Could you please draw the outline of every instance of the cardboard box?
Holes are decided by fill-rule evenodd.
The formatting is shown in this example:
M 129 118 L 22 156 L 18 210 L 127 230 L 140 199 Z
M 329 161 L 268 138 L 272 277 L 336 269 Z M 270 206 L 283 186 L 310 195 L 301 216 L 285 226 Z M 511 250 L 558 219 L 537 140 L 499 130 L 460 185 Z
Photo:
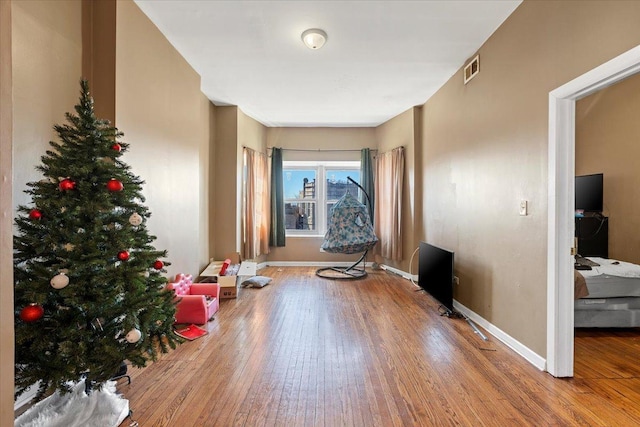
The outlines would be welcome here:
M 238 289 L 236 286 L 230 287 L 222 287 L 221 285 L 220 290 L 220 299 L 229 299 L 236 298 Z
M 256 270 L 257 264 L 254 262 L 241 262 L 240 253 L 235 253 L 226 257 L 231 260 L 231 265 L 227 270 L 227 274 L 220 276 L 219 273 L 224 261 L 212 261 L 201 273 L 197 280 L 199 282 L 214 282 L 220 285 L 220 299 L 237 298 L 238 287 L 242 282 L 248 278 L 256 275 Z

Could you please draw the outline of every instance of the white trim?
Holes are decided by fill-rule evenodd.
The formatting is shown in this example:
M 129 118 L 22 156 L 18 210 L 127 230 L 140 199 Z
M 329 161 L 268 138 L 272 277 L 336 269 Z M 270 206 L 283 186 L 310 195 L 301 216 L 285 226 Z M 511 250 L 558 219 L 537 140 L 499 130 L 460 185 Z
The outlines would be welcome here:
M 459 301 L 454 300 L 453 305 L 456 310 L 464 314 L 474 322 L 482 327 L 488 332 L 530 363 L 540 370 L 544 370 L 545 364 L 545 360 L 539 355 L 485 319 L 458 302 Z
M 260 264 L 259 268 L 263 268 L 268 266 L 285 267 L 297 267 L 301 266 L 306 267 L 325 267 L 329 266 L 346 267 L 351 266 L 355 260 L 352 262 L 328 262 L 306 261 L 268 261 Z M 371 262 L 365 263 L 365 267 L 371 267 Z
M 258 264 L 257 270 L 270 266 L 279 267 L 297 267 L 301 266 L 320 267 L 334 266 L 339 267 L 347 267 L 353 264 L 353 262 L 328 262 L 306 261 L 268 261 Z M 406 272 L 383 264 L 378 265 L 381 269 L 400 276 L 405 279 L 410 280 L 417 281 L 418 277 L 417 274 L 413 276 Z M 364 267 L 372 268 L 374 262 L 366 262 Z
M 575 166 L 574 153 L 575 101 L 556 98 L 550 94 L 549 99 L 549 201 L 547 272 L 547 325 L 556 325 L 557 330 L 573 331 L 573 286 L 569 286 L 574 282 L 572 269 L 571 250 L 574 244 L 574 226 L 572 222 L 574 215 L 574 188 L 573 179 Z M 573 376 L 573 335 L 568 339 L 562 334 L 551 334 L 547 332 L 547 371 L 557 377 Z M 568 297 L 572 305 L 562 304 Z M 561 355 L 571 354 L 570 361 Z M 561 282 L 568 285 L 561 287 Z
M 547 371 L 555 377 L 573 377 L 574 356 L 573 351 L 574 340 L 573 284 L 573 276 L 570 250 L 573 246 L 574 221 L 575 121 L 575 101 L 590 94 L 609 86 L 640 71 L 640 46 L 637 46 L 554 90 L 549 93 L 548 200 L 547 335 Z
M 382 264 L 381 263 L 380 268 L 384 270 L 395 274 L 404 278 L 408 280 L 411 280 L 412 276 L 408 273 L 404 271 L 398 269 L 387 265 Z

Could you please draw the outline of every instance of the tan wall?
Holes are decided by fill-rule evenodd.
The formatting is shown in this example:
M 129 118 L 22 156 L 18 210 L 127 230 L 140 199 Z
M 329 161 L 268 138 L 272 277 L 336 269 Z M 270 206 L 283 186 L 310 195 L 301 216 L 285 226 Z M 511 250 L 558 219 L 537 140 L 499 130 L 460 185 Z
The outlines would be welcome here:
M 3 34 L 8 28 L 12 33 L 12 61 L 5 62 L 5 56 L 2 57 L 2 66 L 12 65 L 13 119 L 13 214 L 17 205 L 30 204 L 31 200 L 24 192 L 27 182 L 40 180 L 42 176 L 35 168 L 44 152 L 50 148 L 49 140 L 58 140 L 52 126 L 65 122 L 64 113 L 72 110 L 78 98 L 80 88 L 82 43 L 81 30 L 81 1 L 62 1 L 54 2 L 43 0 L 37 1 L 11 2 L 11 26 L 4 19 L 1 26 Z M 12 234 L 11 215 L 1 224 L 3 237 L 2 257 L 2 300 L 0 308 L 2 312 L 2 337 L 0 343 L 2 350 L 1 368 L 2 412 L 1 425 L 9 425 L 4 419 L 10 415 L 13 419 L 13 353 L 10 357 L 4 352 L 13 352 L 13 329 L 7 330 L 7 325 L 13 325 L 13 305 L 11 296 L 13 287 L 12 280 L 5 283 L 5 256 L 12 253 L 5 250 L 5 233 Z M 4 174 L 5 150 L 5 126 L 2 122 L 2 161 Z M 5 116 L 5 99 L 2 95 L 2 121 L 11 115 Z M 10 2 L 1 1 L 3 12 Z M 5 50 L 5 39 L 3 35 L 2 45 Z M 3 211 L 7 208 L 3 198 Z M 11 291 L 6 290 L 5 286 L 11 286 Z M 10 414 L 4 412 L 10 407 Z
M 239 152 L 242 153 L 242 147 L 247 147 L 259 152 L 266 153 L 267 143 L 267 127 L 250 117 L 240 110 L 238 110 L 238 140 Z
M 58 139 L 52 125 L 66 123 L 64 113 L 71 111 L 78 100 L 80 88 L 82 51 L 81 24 L 81 4 L 80 0 L 53 2 L 44 0 L 40 1 L 13 2 L 12 12 L 13 18 L 13 66 L 14 128 L 14 185 L 13 190 L 14 206 L 30 203 L 30 197 L 24 193 L 27 182 L 40 180 L 42 176 L 34 167 L 40 163 L 40 158 L 50 146 L 49 141 Z
M 200 91 L 200 78 L 133 1 L 117 1 L 116 98 L 116 127 L 126 134 L 124 140 L 130 144 L 130 151 L 123 157 L 134 173 L 144 179 L 143 192 L 152 215 L 148 223 L 150 233 L 157 236 L 154 247 L 168 250 L 168 260 L 173 264 L 167 268 L 169 277 L 181 272 L 196 274 L 207 264 L 209 253 L 201 250 L 201 240 L 207 240 L 208 231 L 200 228 L 203 223 L 201 205 L 207 201 L 208 191 L 200 176 L 209 168 L 202 160 L 209 158 L 209 102 Z
M 12 39 L 11 8 L 11 2 L 0 1 L 0 323 L 0 425 L 11 425 L 13 421 L 14 359 L 13 295 L 12 234 L 12 86 L 12 62 L 11 45 Z
M 365 148 L 376 149 L 375 128 L 288 128 L 267 128 L 267 144 L 269 148 L 274 147 L 283 148 L 283 160 L 288 161 L 319 160 L 325 161 L 342 160 L 360 160 L 360 149 Z M 308 150 L 306 151 L 294 151 L 296 150 Z
M 199 252 L 201 255 L 201 265 L 199 272 L 205 267 L 213 256 L 213 252 L 215 247 L 215 231 L 212 225 L 213 211 L 211 201 L 214 200 L 215 182 L 213 171 L 215 164 L 215 145 L 216 123 L 216 108 L 213 103 L 208 102 L 208 141 L 207 145 L 201 148 L 201 154 L 199 159 L 200 165 L 200 193 L 199 216 Z
M 581 100 L 576 103 L 576 176 L 594 173 L 604 173 L 604 215 L 609 216 L 609 257 L 640 264 L 640 200 L 637 196 L 640 185 L 640 170 L 637 165 L 640 154 L 640 122 L 639 118 L 640 106 L 640 76 L 636 75 L 610 87 Z
M 91 94 L 94 100 L 94 110 L 97 117 L 108 120 L 114 124 L 116 116 L 115 112 L 116 108 L 115 86 L 116 80 L 115 72 L 116 58 L 116 38 L 117 0 L 82 0 L 82 77 L 90 83 Z
M 243 147 L 246 147 L 262 153 L 267 153 L 267 127 L 247 115 L 238 108 L 238 145 L 239 172 L 243 170 L 243 157 L 242 153 Z M 241 227 L 243 208 L 242 191 L 242 172 L 237 174 L 239 192 L 238 197 L 238 215 L 240 222 L 238 230 L 240 233 L 238 251 L 242 253 L 242 242 Z M 266 253 L 253 260 L 259 262 L 264 262 L 266 259 Z
M 543 2 L 525 0 L 480 49 L 480 73 L 465 87 L 460 70 L 423 107 L 422 185 L 424 194 L 424 227 L 428 241 L 454 250 L 460 285 L 454 290 L 456 299 L 540 355 L 546 355 L 546 291 L 548 151 L 548 92 L 640 43 L 640 2 L 575 1 Z M 529 201 L 529 216 L 519 216 L 518 208 L 521 198 Z
M 213 173 L 215 177 L 216 186 L 214 192 L 214 197 L 210 205 L 212 213 L 212 228 L 214 232 L 216 243 L 213 258 L 218 260 L 225 259 L 230 253 L 241 252 L 242 180 L 243 163 L 242 150 L 244 146 L 260 152 L 266 152 L 266 127 L 252 118 L 243 113 L 238 107 L 231 106 L 216 107 L 215 162 Z M 256 261 L 263 261 L 262 258 Z
M 396 261 L 385 259 L 377 260 L 406 272 L 410 271 L 411 257 L 419 242 L 420 231 L 415 228 L 421 226 L 422 222 L 420 213 L 422 209 L 421 205 L 422 195 L 421 189 L 415 187 L 416 175 L 422 173 L 415 150 L 420 149 L 420 142 L 416 139 L 419 135 L 415 132 L 417 118 L 421 117 L 421 107 L 407 110 L 376 128 L 376 139 L 380 154 L 401 146 L 405 148 L 405 167 L 403 193 L 402 228 L 402 260 Z M 414 261 L 412 274 L 417 274 L 417 260 Z M 383 208 L 376 205 L 376 209 Z
M 320 160 L 326 161 L 335 160 L 360 160 L 360 149 L 365 148 L 376 149 L 375 128 L 267 128 L 267 147 L 283 147 L 283 160 L 287 161 Z M 356 261 L 359 256 L 326 253 L 319 250 L 325 236 L 312 236 L 297 237 L 287 236 L 285 247 L 272 248 L 267 258 L 269 261 L 314 262 L 343 262 Z M 329 151 L 331 150 L 351 150 L 349 151 Z
M 238 121 L 239 109 L 234 106 L 216 107 L 215 152 L 215 162 L 212 174 L 214 178 L 215 187 L 214 192 L 214 199 L 210 201 L 211 219 L 211 226 L 214 231 L 215 245 L 212 257 L 218 260 L 224 259 L 228 254 L 239 251 L 240 243 L 239 233 L 240 219 L 238 206 L 239 200 L 238 195 L 241 170 L 239 167 L 241 160 L 238 153 Z

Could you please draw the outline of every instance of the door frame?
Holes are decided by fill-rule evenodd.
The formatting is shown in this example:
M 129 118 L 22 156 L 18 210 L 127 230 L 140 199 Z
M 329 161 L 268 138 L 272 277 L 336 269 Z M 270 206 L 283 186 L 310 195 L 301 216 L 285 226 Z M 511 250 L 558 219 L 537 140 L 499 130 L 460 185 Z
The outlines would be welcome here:
M 639 45 L 555 89 L 549 93 L 548 200 L 548 244 L 547 267 L 547 347 L 546 370 L 555 377 L 573 377 L 574 359 L 574 310 L 573 263 L 571 250 L 574 246 L 574 226 L 575 126 L 575 102 L 580 99 L 626 78 L 640 71 L 640 45 Z

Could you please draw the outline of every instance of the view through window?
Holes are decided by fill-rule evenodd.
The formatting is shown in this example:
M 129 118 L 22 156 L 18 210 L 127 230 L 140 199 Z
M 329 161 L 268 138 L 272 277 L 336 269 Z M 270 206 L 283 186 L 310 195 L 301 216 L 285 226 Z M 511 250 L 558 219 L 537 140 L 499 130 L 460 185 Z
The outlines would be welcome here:
M 325 233 L 330 219 L 329 213 L 331 208 L 347 191 L 356 197 L 360 196 L 358 187 L 347 179 L 347 176 L 360 183 L 360 161 L 338 162 L 284 162 L 283 164 L 283 176 L 286 230 L 288 235 L 321 235 Z

